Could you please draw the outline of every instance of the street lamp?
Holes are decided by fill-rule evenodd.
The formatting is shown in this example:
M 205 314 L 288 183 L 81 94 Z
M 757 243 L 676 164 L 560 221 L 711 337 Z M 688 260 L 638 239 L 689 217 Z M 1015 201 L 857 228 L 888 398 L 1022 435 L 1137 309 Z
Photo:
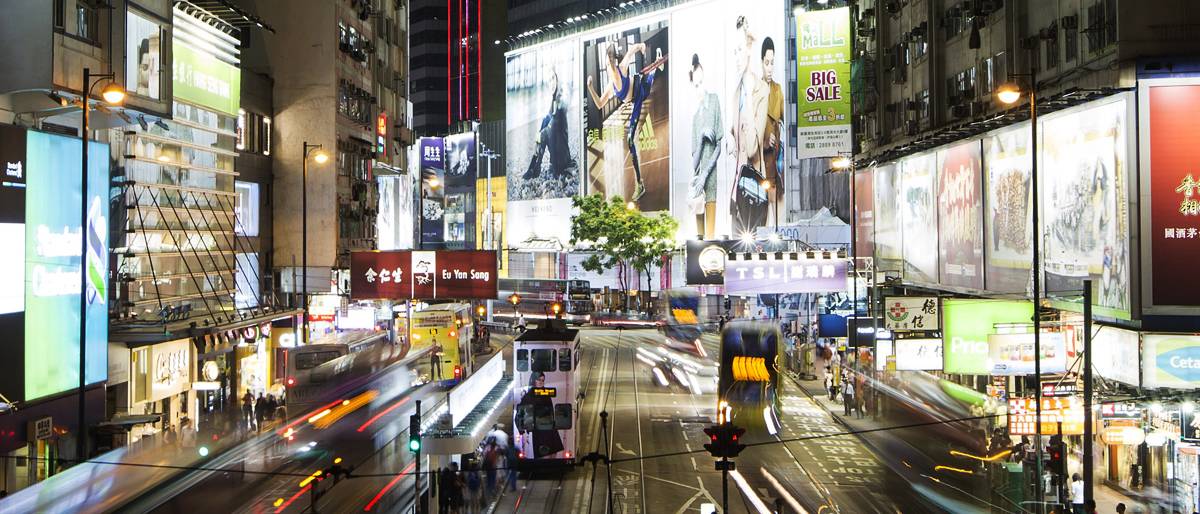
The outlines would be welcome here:
M 1027 78 L 1031 86 L 1029 90 L 1029 102 L 1031 145 L 1031 193 L 1032 197 L 1031 216 L 1033 234 L 1031 247 L 1032 259 L 1031 265 L 1033 314 L 1032 321 L 1033 326 L 1035 379 L 1035 420 L 1036 476 L 1040 477 L 1042 464 L 1041 422 L 1042 402 L 1040 320 L 1040 300 L 1041 292 L 1039 215 L 1040 211 L 1038 185 L 1038 134 L 1036 101 L 1037 95 L 1037 83 L 1035 74 L 1031 71 L 1027 74 L 1011 74 L 1012 78 Z M 1022 89 L 1016 83 L 1007 83 L 999 87 L 996 92 L 996 98 L 1004 104 L 1011 105 L 1019 101 L 1022 95 Z M 1039 502 L 1043 497 L 1042 483 L 1040 479 L 1035 481 L 1035 496 Z M 1090 475 L 1085 482 L 1085 498 L 1090 499 L 1092 495 L 1090 487 L 1091 480 Z M 1085 441 L 1085 447 L 1090 447 L 1091 441 Z
M 125 97 L 125 90 L 115 83 L 114 73 L 92 74 L 87 66 L 83 70 L 83 94 L 79 100 L 82 111 L 81 132 L 82 143 L 81 176 L 81 214 L 80 295 L 79 353 L 79 379 L 77 451 L 77 461 L 81 462 L 86 459 L 85 402 L 86 374 L 86 341 L 88 281 L 87 265 L 88 255 L 88 240 L 86 236 L 88 229 L 89 196 L 88 191 L 88 148 L 90 125 L 90 96 L 95 86 L 106 80 L 110 81 L 101 91 L 101 98 L 110 105 L 120 105 Z
M 307 276 L 308 272 L 307 261 L 307 188 L 308 160 L 310 156 L 318 164 L 325 164 L 329 159 L 328 154 L 321 149 L 323 145 L 317 144 L 310 144 L 304 140 L 302 158 L 302 296 L 304 320 L 303 325 L 303 344 L 308 345 L 310 336 L 309 329 L 309 302 L 307 286 Z

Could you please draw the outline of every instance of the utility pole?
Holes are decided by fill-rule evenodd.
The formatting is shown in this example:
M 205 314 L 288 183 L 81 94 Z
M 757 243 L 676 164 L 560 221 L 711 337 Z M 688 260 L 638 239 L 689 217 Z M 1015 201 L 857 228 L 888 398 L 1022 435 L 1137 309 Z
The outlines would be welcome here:
M 722 512 L 728 513 L 728 472 L 736 469 L 736 464 L 729 459 L 738 455 L 747 446 L 738 442 L 739 438 L 744 434 L 745 429 L 733 425 L 730 420 L 726 418 L 719 424 L 705 428 L 704 432 L 710 437 L 710 442 L 703 446 L 713 456 L 721 459 L 715 463 L 715 469 L 722 472 Z
M 421 400 L 415 400 L 415 413 L 410 417 L 409 438 L 409 448 L 414 454 L 415 461 L 414 476 L 414 496 L 417 514 L 424 514 L 425 510 L 425 504 L 420 485 L 421 469 L 421 436 L 420 432 L 421 420 Z
M 1093 400 L 1092 349 L 1092 282 L 1089 278 L 1083 281 L 1084 347 L 1083 371 L 1084 391 L 1084 407 L 1083 464 L 1084 496 L 1085 504 L 1094 499 L 1093 478 L 1094 469 L 1093 458 L 1093 414 L 1092 410 Z

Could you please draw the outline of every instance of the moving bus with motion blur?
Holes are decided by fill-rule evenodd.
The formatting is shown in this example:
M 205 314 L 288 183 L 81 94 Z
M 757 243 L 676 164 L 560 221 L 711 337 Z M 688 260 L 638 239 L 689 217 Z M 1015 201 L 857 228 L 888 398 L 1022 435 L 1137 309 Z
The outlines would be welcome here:
M 284 354 L 286 377 L 284 381 L 286 389 L 285 403 L 289 413 L 294 414 L 319 405 L 321 400 L 333 390 L 369 376 L 413 353 L 404 351 L 402 347 L 391 343 L 386 331 L 357 330 L 330 334 L 315 340 L 310 344 L 286 349 Z
M 699 318 L 700 295 L 695 289 L 670 289 L 663 294 L 666 309 L 663 309 L 665 321 L 661 328 L 667 347 L 701 357 L 708 357 L 701 342 L 703 326 Z
M 582 324 L 590 321 L 593 305 L 589 280 L 502 278 L 498 280 L 498 299 L 505 304 L 494 309 L 493 317 L 510 320 L 514 320 L 518 313 L 529 319 L 542 319 L 551 316 L 550 305 L 558 301 L 563 307 L 562 319 L 571 324 Z M 509 300 L 514 293 L 520 297 L 520 303 L 515 309 Z
M 514 443 L 518 451 L 519 467 L 524 468 L 563 465 L 572 465 L 577 457 L 577 444 L 579 409 L 579 330 L 568 328 L 563 322 L 554 320 L 546 326 L 528 330 L 517 337 L 513 343 L 513 370 L 514 384 L 511 390 L 513 411 Z
M 720 336 L 720 362 L 718 384 L 718 421 L 728 419 L 751 432 L 758 431 L 773 435 L 778 433 L 781 408 L 781 370 L 783 347 L 782 334 L 777 326 L 768 322 L 737 321 L 727 324 Z

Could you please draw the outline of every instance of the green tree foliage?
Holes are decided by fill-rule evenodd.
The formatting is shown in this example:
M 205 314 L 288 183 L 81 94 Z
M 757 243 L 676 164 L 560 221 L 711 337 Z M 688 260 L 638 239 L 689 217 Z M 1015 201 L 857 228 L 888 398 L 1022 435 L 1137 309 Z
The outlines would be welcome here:
M 575 248 L 589 250 L 593 252 L 582 264 L 586 270 L 601 273 L 611 270 L 618 270 L 618 280 L 623 290 L 629 290 L 630 277 L 625 276 L 623 270 L 630 269 L 640 274 L 645 274 L 648 292 L 653 267 L 675 248 L 674 236 L 678 228 L 677 221 L 665 212 L 648 215 L 628 206 L 619 196 L 607 200 L 600 194 L 574 197 L 573 202 L 576 212 L 571 221 L 572 233 L 571 243 Z

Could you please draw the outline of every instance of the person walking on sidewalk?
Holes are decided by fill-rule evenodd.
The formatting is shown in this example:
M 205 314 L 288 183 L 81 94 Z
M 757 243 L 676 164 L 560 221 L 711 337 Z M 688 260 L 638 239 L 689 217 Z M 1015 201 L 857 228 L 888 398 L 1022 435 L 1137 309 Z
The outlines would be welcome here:
M 1071 499 L 1072 514 L 1085 514 L 1084 495 L 1084 483 L 1081 477 L 1077 472 L 1072 475 L 1072 481 L 1070 485 Z
M 824 386 L 825 390 L 829 397 L 831 401 L 834 399 L 834 384 L 832 374 L 827 366 L 825 375 Z
M 518 474 L 517 468 L 519 460 L 519 454 L 515 444 L 505 447 L 505 467 L 507 471 L 507 476 L 506 485 L 510 491 L 516 491 L 517 486 Z
M 842 387 L 843 404 L 845 416 L 849 416 L 854 408 L 855 394 L 854 386 L 852 380 L 844 380 Z

